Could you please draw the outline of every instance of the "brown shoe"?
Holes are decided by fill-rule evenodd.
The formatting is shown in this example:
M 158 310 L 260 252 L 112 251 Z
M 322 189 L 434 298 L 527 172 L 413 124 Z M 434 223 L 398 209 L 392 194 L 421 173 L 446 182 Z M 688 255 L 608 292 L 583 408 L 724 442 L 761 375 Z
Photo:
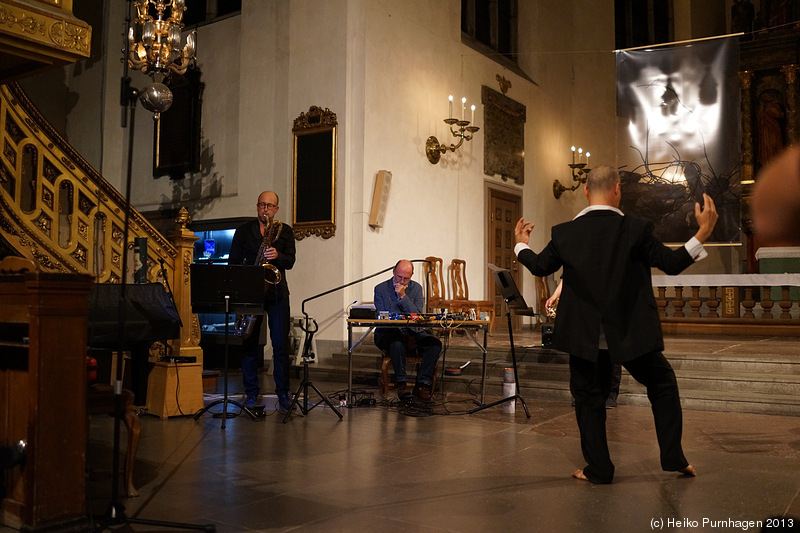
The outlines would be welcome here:
M 427 384 L 417 383 L 413 390 L 413 396 L 419 400 L 423 402 L 427 403 L 432 401 L 432 397 L 431 384 Z
M 396 385 L 396 390 L 397 396 L 398 398 L 406 394 L 408 394 L 407 387 L 407 383 L 405 382 L 397 382 Z

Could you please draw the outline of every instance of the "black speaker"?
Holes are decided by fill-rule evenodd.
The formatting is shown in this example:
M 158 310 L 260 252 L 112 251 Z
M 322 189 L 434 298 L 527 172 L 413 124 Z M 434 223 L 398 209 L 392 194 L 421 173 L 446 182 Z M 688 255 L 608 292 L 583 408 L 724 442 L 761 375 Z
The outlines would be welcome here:
M 554 327 L 553 325 L 544 324 L 542 327 L 542 347 L 550 347 L 552 344 L 552 339 L 553 335 Z

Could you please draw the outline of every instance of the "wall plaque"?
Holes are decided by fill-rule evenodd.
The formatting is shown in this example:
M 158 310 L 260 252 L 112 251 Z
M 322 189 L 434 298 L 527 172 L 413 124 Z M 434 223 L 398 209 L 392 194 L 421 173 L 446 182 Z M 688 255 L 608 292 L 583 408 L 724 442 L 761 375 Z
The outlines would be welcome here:
M 484 106 L 484 173 L 488 175 L 500 175 L 505 179 L 512 179 L 519 185 L 524 184 L 524 127 L 526 120 L 526 106 L 486 86 L 482 86 L 482 102 Z

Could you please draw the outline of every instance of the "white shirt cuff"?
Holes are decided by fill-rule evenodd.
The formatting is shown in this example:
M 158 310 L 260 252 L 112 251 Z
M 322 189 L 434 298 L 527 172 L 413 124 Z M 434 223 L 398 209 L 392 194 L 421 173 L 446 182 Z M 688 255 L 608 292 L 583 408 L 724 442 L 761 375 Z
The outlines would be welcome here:
M 529 245 L 521 242 L 520 242 L 515 245 L 514 249 L 514 253 L 518 256 L 521 251 L 525 249 L 530 249 Z
M 684 246 L 687 251 L 695 262 L 705 259 L 708 255 L 703 246 L 697 238 L 693 236 L 690 240 L 686 242 Z

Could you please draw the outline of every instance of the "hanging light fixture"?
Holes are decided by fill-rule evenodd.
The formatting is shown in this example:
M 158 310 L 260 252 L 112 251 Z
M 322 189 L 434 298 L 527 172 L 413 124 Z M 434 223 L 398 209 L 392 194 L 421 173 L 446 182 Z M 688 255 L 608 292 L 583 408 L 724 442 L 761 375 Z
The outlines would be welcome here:
M 146 109 L 158 115 L 169 108 L 172 102 L 172 93 L 163 82 L 171 73 L 182 75 L 195 63 L 196 39 L 196 31 L 192 31 L 186 38 L 186 44 L 181 48 L 182 17 L 186 9 L 185 0 L 135 0 L 134 4 L 137 14 L 128 32 L 128 63 L 131 68 L 139 70 L 151 77 L 153 83 L 143 88 L 139 93 L 139 98 Z

